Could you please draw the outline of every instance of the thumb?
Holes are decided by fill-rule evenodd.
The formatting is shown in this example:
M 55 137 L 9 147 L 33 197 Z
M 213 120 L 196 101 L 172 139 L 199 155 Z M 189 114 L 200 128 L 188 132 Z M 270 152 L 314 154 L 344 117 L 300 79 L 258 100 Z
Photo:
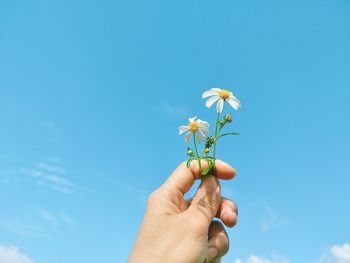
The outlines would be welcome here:
M 217 177 L 212 175 L 208 175 L 203 178 L 199 187 L 195 195 L 192 200 L 191 204 L 188 210 L 191 216 L 193 216 L 205 223 L 205 227 L 209 227 L 218 210 L 220 202 L 221 196 L 221 189 L 219 181 Z

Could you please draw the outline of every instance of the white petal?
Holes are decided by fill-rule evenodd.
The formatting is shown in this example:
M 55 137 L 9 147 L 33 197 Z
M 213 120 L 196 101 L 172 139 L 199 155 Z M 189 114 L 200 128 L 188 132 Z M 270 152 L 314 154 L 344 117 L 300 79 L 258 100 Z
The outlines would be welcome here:
M 206 91 L 202 94 L 202 98 L 206 98 L 211 96 L 218 95 L 218 92 L 221 90 L 217 89 L 213 88 L 214 89 L 209 89 L 211 90 Z
M 201 127 L 204 127 L 209 128 L 209 123 L 200 119 L 197 120 Z
M 189 128 L 187 127 L 189 126 L 180 126 L 179 129 L 179 134 L 181 134 L 185 132 L 186 130 L 187 132 Z
M 206 137 L 208 137 L 208 135 L 209 131 L 205 128 L 200 128 L 199 131 L 203 133 L 202 134 Z
M 240 107 L 240 102 L 236 97 L 232 96 L 230 96 L 227 100 L 227 101 L 234 109 L 238 110 Z
M 205 135 L 199 130 L 199 131 L 195 133 L 196 138 L 200 144 L 205 138 Z
M 219 99 L 219 96 L 216 95 L 211 97 L 206 101 L 205 106 L 209 108 Z
M 188 132 L 185 136 L 186 137 L 184 137 L 186 142 L 189 142 L 191 138 L 192 132 Z
M 204 130 L 207 135 L 209 132 L 208 128 L 204 127 L 200 127 L 199 130 L 202 130 L 200 131 L 204 132 Z
M 223 109 L 224 103 L 223 99 L 219 99 L 219 101 L 217 103 L 217 112 L 220 113 L 221 113 Z
M 198 117 L 194 116 L 196 117 L 189 118 L 189 122 L 191 122 L 196 121 L 194 120 Z

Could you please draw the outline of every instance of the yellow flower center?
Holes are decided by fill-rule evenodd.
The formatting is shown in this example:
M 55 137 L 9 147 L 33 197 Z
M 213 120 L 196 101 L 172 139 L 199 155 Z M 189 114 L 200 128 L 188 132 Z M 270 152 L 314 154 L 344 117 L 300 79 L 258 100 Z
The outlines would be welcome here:
M 190 131 L 194 133 L 195 133 L 199 130 L 200 124 L 196 121 L 192 121 L 194 122 L 190 122 L 188 125 Z
M 228 90 L 224 90 L 224 89 L 218 92 L 220 93 L 218 94 L 221 99 L 225 100 L 230 96 L 230 92 Z

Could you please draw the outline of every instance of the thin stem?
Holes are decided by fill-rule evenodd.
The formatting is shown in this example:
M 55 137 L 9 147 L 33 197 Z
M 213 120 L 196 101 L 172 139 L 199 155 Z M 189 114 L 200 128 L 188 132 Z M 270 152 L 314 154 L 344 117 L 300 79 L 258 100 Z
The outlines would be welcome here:
M 218 128 L 220 116 L 220 112 L 218 112 L 216 122 L 215 131 L 214 140 L 215 138 L 214 143 L 214 148 L 213 152 L 214 162 L 214 176 L 216 176 L 216 152 L 217 138 L 218 134 L 220 131 L 220 130 L 218 131 Z
M 192 141 L 194 141 L 194 145 L 197 157 L 199 169 L 199 175 L 201 175 L 201 157 L 199 157 L 197 146 L 196 139 L 196 135 L 194 132 L 193 136 L 194 140 Z
M 218 142 L 216 142 L 218 134 L 218 133 L 220 130 L 218 131 L 219 120 L 220 116 L 220 111 L 217 115 L 215 130 L 214 139 L 215 137 L 214 146 L 214 150 L 213 155 L 215 159 L 216 157 L 216 143 Z

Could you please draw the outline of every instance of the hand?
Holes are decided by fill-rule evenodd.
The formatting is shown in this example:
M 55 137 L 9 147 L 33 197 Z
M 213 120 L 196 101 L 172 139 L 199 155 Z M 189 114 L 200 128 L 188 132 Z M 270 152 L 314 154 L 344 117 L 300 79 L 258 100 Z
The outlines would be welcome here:
M 212 221 L 215 216 L 221 219 L 224 224 L 229 227 L 233 227 L 237 221 L 237 207 L 234 202 L 221 197 L 220 186 L 218 179 L 232 179 L 235 175 L 235 170 L 225 163 L 221 161 L 216 161 L 216 171 L 217 177 L 210 175 L 204 177 L 194 197 L 190 200 L 184 200 L 184 194 L 194 185 L 194 180 L 199 178 L 198 162 L 193 161 L 189 169 L 184 162 L 176 169 L 163 185 L 152 193 L 149 198 L 144 218 L 139 233 L 128 261 L 130 263 L 204 263 L 216 263 L 220 262 L 222 256 L 227 253 L 229 246 L 229 242 L 228 237 L 223 225 L 220 221 Z M 208 166 L 203 160 L 202 165 L 202 169 Z

